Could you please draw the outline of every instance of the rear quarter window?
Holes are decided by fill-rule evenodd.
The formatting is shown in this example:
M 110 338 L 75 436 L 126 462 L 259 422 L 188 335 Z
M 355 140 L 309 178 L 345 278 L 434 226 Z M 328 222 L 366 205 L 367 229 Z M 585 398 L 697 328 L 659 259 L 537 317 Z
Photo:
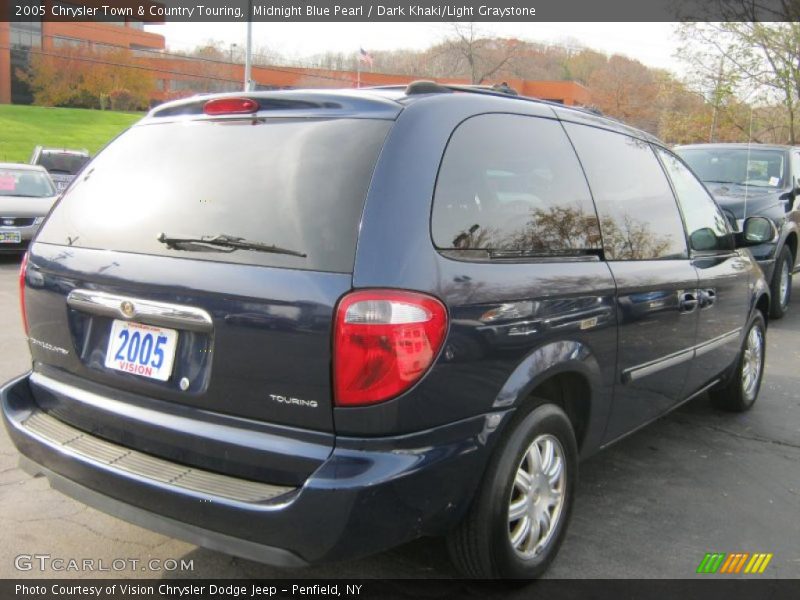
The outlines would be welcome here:
M 559 122 L 543 118 L 506 114 L 488 114 L 469 118 L 455 130 L 444 154 L 435 190 L 432 217 L 432 237 L 437 248 L 448 257 L 474 259 L 581 255 L 601 247 L 600 230 L 591 197 L 578 160 Z
M 93 160 L 54 210 L 37 240 L 41 242 L 149 254 L 333 272 L 352 272 L 359 223 L 374 166 L 391 122 L 365 119 L 265 119 L 251 120 L 200 120 L 141 125 L 126 132 Z M 230 251 L 200 246 L 171 248 L 157 240 L 161 234 L 190 237 L 225 235 L 301 252 L 304 257 L 245 250 Z

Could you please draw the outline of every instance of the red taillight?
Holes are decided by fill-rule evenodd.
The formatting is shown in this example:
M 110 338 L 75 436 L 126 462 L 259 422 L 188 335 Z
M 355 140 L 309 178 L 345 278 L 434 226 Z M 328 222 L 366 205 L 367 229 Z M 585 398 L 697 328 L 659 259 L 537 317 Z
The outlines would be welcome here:
M 21 313 L 25 335 L 27 336 L 29 332 L 29 328 L 25 303 L 25 283 L 28 260 L 27 251 L 23 256 L 20 266 L 19 277 L 19 296 Z
M 444 305 L 435 298 L 420 293 L 390 290 L 367 290 L 350 293 L 341 300 L 337 310 L 335 324 L 333 370 L 335 403 L 340 406 L 355 406 L 373 404 L 387 400 L 405 391 L 420 379 L 432 364 L 439 352 L 447 331 L 447 314 Z
M 259 104 L 254 100 L 247 98 L 221 98 L 207 101 L 204 106 L 204 113 L 208 115 L 248 114 L 257 112 L 259 108 Z

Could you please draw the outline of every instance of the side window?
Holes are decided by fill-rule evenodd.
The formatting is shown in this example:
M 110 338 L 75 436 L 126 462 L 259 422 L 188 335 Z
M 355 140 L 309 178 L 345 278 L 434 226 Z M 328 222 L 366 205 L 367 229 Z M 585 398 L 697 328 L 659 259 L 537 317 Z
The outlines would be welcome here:
M 473 259 L 581 255 L 601 248 L 600 231 L 590 193 L 574 151 L 559 122 L 542 118 L 504 114 L 485 114 L 468 119 L 455 130 L 444 154 L 435 190 L 431 225 L 433 241 L 439 250 L 450 256 Z
M 706 190 L 693 173 L 678 159 L 670 153 L 658 147 L 657 151 L 674 186 L 683 215 L 692 250 L 699 251 L 729 250 L 733 248 L 731 236 L 724 215 Z
M 629 136 L 587 126 L 567 123 L 566 127 L 586 172 L 600 218 L 605 255 L 608 260 L 638 260 L 679 259 L 688 257 L 682 220 L 671 189 L 664 173 L 649 143 Z

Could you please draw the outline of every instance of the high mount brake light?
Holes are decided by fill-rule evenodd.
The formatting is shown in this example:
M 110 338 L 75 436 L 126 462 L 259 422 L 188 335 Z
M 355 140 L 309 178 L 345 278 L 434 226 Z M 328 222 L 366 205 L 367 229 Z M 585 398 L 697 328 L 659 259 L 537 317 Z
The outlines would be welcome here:
M 340 301 L 335 319 L 333 370 L 335 404 L 339 406 L 362 406 L 382 402 L 398 395 L 410 388 L 426 373 L 438 355 L 445 338 L 448 322 L 446 309 L 438 299 L 420 293 L 394 290 L 366 290 L 349 293 Z
M 25 303 L 25 284 L 28 261 L 28 253 L 26 252 L 23 256 L 20 266 L 19 277 L 19 299 L 24 331 L 26 336 L 29 334 L 29 327 Z
M 221 98 L 207 101 L 204 105 L 203 110 L 205 114 L 214 116 L 219 115 L 242 114 L 251 114 L 257 112 L 259 108 L 259 104 L 254 100 L 247 98 Z

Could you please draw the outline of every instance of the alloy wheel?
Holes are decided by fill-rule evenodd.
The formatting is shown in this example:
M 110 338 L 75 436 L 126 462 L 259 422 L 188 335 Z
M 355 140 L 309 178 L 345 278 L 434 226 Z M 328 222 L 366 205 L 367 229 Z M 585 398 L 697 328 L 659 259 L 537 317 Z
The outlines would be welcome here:
M 758 390 L 762 371 L 764 343 L 764 339 L 762 331 L 758 326 L 753 326 L 749 331 L 744 351 L 742 370 L 742 390 L 746 399 L 750 401 L 754 399 Z
M 508 538 L 513 549 L 521 558 L 528 559 L 539 556 L 551 540 L 559 522 L 564 506 L 567 476 L 565 454 L 562 445 L 555 436 L 544 434 L 537 437 L 527 449 L 518 465 L 509 501 L 508 514 Z
M 791 274 L 790 273 L 790 267 L 788 262 L 784 261 L 781 270 L 779 290 L 779 300 L 783 308 L 788 304 Z

